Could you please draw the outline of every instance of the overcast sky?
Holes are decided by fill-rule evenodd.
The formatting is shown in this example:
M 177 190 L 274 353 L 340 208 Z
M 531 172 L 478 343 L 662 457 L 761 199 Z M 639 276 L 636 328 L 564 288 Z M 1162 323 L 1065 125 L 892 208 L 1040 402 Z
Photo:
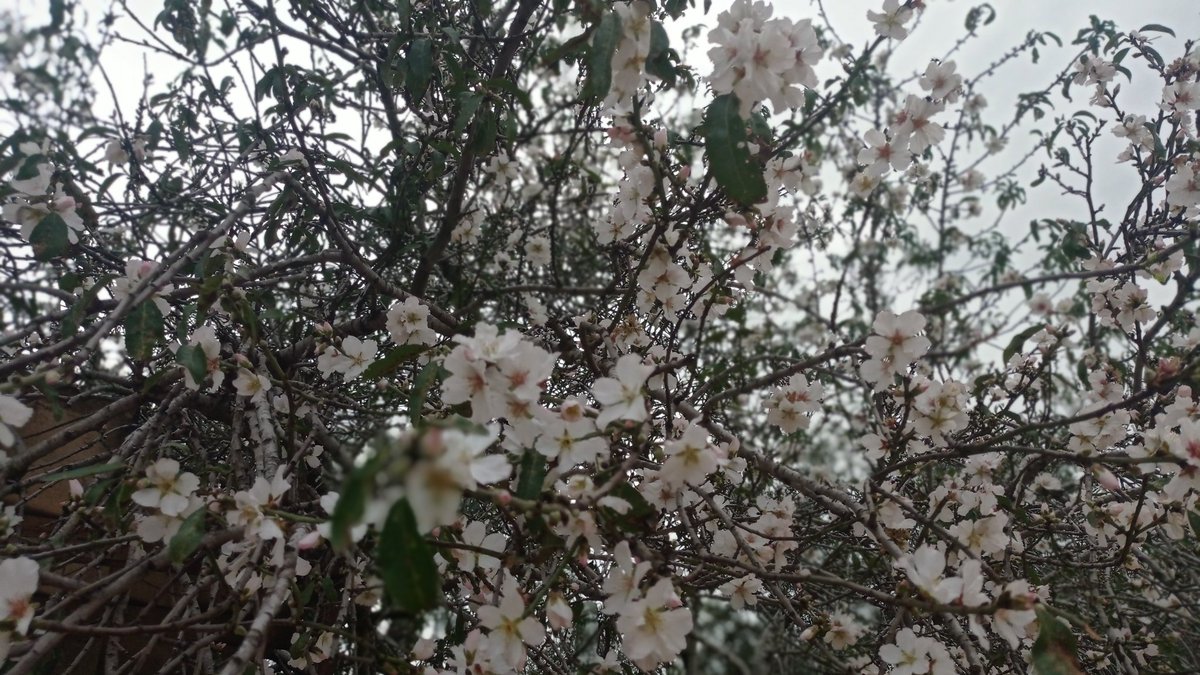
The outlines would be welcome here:
M 1005 67 L 980 87 L 990 103 L 984 119 L 997 125 L 1010 118 L 1017 94 L 1045 86 L 1079 48 L 1070 44 L 1079 29 L 1087 25 L 1091 14 L 1114 21 L 1119 30 L 1133 30 L 1152 22 L 1172 26 L 1181 39 L 1156 34 L 1155 46 L 1168 61 L 1182 54 L 1182 39 L 1200 36 L 1200 2 L 1193 0 L 993 0 L 997 13 L 995 23 L 980 28 L 980 35 L 953 56 L 965 77 L 971 77 L 1034 29 L 1054 31 L 1068 44 L 1063 48 L 1041 47 L 1041 63 L 1034 66 L 1026 56 Z M 932 57 L 942 57 L 962 34 L 966 13 L 979 3 L 962 0 L 929 0 L 913 35 L 895 46 L 892 61 L 895 73 L 921 71 Z M 881 8 L 884 0 L 825 0 L 823 7 L 813 0 L 778 0 L 774 3 L 776 15 L 817 18 L 824 9 L 836 35 L 858 49 L 875 37 L 866 11 Z M 140 98 L 144 49 L 119 43 L 105 50 L 103 59 L 124 110 L 131 111 Z M 1073 205 L 1063 201 L 1052 188 L 1032 193 L 1030 203 L 1011 218 L 1022 230 L 1031 218 L 1077 215 Z M 1122 100 L 1128 105 L 1144 100 L 1141 112 L 1149 113 L 1161 96 L 1161 84 L 1146 76 L 1139 61 L 1127 63 L 1137 76 L 1132 84 L 1123 82 Z M 1113 167 L 1101 172 L 1099 192 L 1115 200 L 1137 188 L 1127 167 Z M 0 0 L 0 10 L 14 11 L 23 16 L 28 26 L 44 25 L 50 20 L 46 0 Z M 1023 130 L 1014 136 L 1005 153 L 980 166 L 985 174 L 997 172 L 1029 149 L 1035 139 Z M 179 65 L 158 57 L 148 60 L 160 90 L 174 75 Z M 691 12 L 686 20 L 712 26 L 718 13 L 730 5 L 731 0 L 713 0 L 710 13 Z M 162 0 L 131 0 L 130 5 L 149 25 L 162 6 Z M 77 0 L 76 4 L 96 19 L 110 8 L 109 0 Z M 109 116 L 113 102 L 101 83 L 95 109 L 99 117 Z M 1051 112 L 1051 117 L 1085 107 L 1088 91 L 1081 86 L 1074 102 Z M 1105 144 L 1099 150 L 1100 158 L 1114 158 L 1123 145 L 1106 133 Z M 693 53 L 690 59 L 702 75 L 711 71 L 704 49 Z M 840 71 L 829 59 L 819 74 L 832 77 Z M 139 30 L 131 26 L 121 33 L 138 36 Z M 1036 170 L 1038 160 L 1029 169 Z

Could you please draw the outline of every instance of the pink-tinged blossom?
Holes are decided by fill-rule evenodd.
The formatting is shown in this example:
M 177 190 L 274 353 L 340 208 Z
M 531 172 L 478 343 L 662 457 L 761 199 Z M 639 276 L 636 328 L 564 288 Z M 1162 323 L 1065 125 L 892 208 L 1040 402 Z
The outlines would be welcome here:
M 119 301 L 123 301 L 132 294 L 135 290 L 158 272 L 159 264 L 151 261 L 134 259 L 127 261 L 125 269 L 126 273 L 124 277 L 117 278 L 113 282 L 113 298 Z M 165 297 L 169 293 L 175 288 L 170 284 L 161 285 L 155 284 L 156 289 L 151 298 L 161 313 L 165 316 L 170 313 L 170 306 Z
M 803 375 L 793 375 L 787 385 L 775 389 L 768 398 L 765 404 L 767 411 L 767 423 L 778 426 L 785 434 L 809 427 L 810 416 L 821 409 L 819 402 L 824 393 L 824 387 L 818 382 L 809 383 Z
M 238 375 L 233 382 L 238 395 L 251 398 L 251 400 L 259 400 L 265 396 L 266 392 L 270 390 L 272 386 L 271 382 L 267 377 L 244 367 L 239 369 Z
M 798 87 L 815 88 L 819 82 L 813 68 L 824 54 L 810 20 L 793 21 L 785 18 L 770 19 L 771 7 L 761 2 L 736 0 L 729 9 L 717 16 L 718 27 L 709 32 L 709 41 L 715 46 L 707 52 L 715 67 L 708 80 L 716 94 L 734 93 L 741 104 L 740 114 L 745 118 L 758 102 L 769 100 L 776 113 L 800 107 L 804 101 L 803 90 Z
M 1164 87 L 1162 95 L 1162 109 L 1166 112 L 1182 116 L 1200 107 L 1200 83 L 1194 81 L 1181 79 Z
M 205 360 L 205 368 L 208 375 L 211 380 L 211 384 L 208 390 L 214 392 L 220 388 L 224 381 L 225 375 L 221 368 L 220 354 L 222 347 L 213 328 L 207 325 L 203 325 L 196 328 L 189 341 L 189 345 L 200 348 Z M 185 384 L 189 389 L 198 390 L 202 383 L 196 382 L 190 370 L 185 368 L 184 372 Z
M 1017 649 L 1023 639 L 1027 638 L 1027 628 L 1038 618 L 1034 606 L 1038 599 L 1026 580 L 1016 580 L 1005 585 L 999 594 L 1000 606 L 992 616 L 992 629 L 1006 640 L 1012 649 Z
M 507 665 L 514 672 L 523 668 L 526 658 L 526 645 L 536 647 L 545 640 L 545 629 L 534 617 L 525 617 L 525 603 L 520 593 L 516 579 L 506 572 L 501 589 L 499 606 L 483 605 L 477 611 L 481 625 L 489 630 L 488 637 L 491 658 L 494 663 Z
M 574 615 L 573 611 L 560 592 L 555 591 L 550 594 L 546 604 L 546 615 L 547 621 L 552 630 L 562 630 L 571 627 L 574 623 Z
M 830 616 L 830 625 L 823 639 L 833 650 L 841 650 L 856 644 L 861 636 L 865 633 L 866 629 L 854 616 L 839 611 Z
M 418 445 L 419 457 L 405 475 L 404 489 L 420 532 L 428 532 L 437 526 L 451 523 L 457 518 L 463 492 L 506 479 L 511 473 L 511 467 L 503 455 L 487 454 L 487 449 L 492 446 L 498 435 L 498 428 L 492 427 L 482 434 L 466 434 L 456 429 L 433 430 L 425 435 Z
M 603 428 L 613 421 L 620 420 L 642 421 L 646 419 L 647 413 L 641 389 L 655 367 L 643 364 L 640 356 L 633 354 L 627 354 L 619 358 L 613 370 L 614 377 L 599 378 L 593 383 L 592 393 L 595 398 L 604 408 L 597 418 L 597 426 Z
M 931 665 L 929 655 L 930 647 L 928 639 L 919 637 L 909 628 L 904 628 L 897 632 L 894 643 L 886 644 L 880 648 L 879 655 L 882 660 L 892 666 L 891 675 L 915 675 L 929 672 Z
M 1166 200 L 1168 205 L 1181 208 L 1196 207 L 1200 202 L 1200 177 L 1196 173 L 1194 165 L 1190 163 L 1182 163 L 1165 183 L 1167 194 Z
M 443 365 L 450 374 L 442 384 L 442 398 L 445 403 L 455 404 L 470 402 L 472 420 L 482 423 L 502 417 L 515 424 L 532 420 L 538 409 L 543 386 L 554 370 L 555 356 L 526 340 L 519 332 L 508 330 L 500 333 L 496 327 L 483 323 L 476 325 L 476 333 L 474 337 L 458 336 L 454 338 L 459 344 L 444 358 Z
M 747 575 L 729 581 L 722 585 L 719 590 L 730 597 L 730 605 L 735 610 L 740 610 L 748 606 L 752 607 L 758 604 L 757 593 L 761 591 L 763 587 L 762 581 L 753 575 Z
M 11 447 L 16 442 L 16 436 L 12 431 L 24 426 L 32 416 L 34 410 L 15 397 L 5 394 L 0 394 L 0 446 Z
M 946 564 L 945 550 L 927 544 L 920 547 L 910 555 L 900 560 L 897 564 L 914 584 L 939 602 L 947 602 L 954 597 L 956 589 L 954 582 L 948 583 L 944 575 Z
M 136 531 L 139 537 L 146 543 L 155 543 L 160 541 L 167 545 L 177 533 L 187 518 L 205 506 L 204 500 L 197 496 L 193 495 L 188 498 L 188 504 L 177 515 L 171 515 L 161 512 L 138 518 Z
M 644 597 L 627 605 L 616 621 L 617 629 L 622 634 L 623 654 L 640 668 L 649 671 L 674 660 L 686 646 L 686 638 L 693 628 L 693 620 L 690 610 L 683 606 L 668 578 L 660 580 L 647 591 Z
M 929 92 L 932 98 L 952 103 L 957 100 L 962 81 L 962 76 L 956 73 L 956 63 L 951 60 L 940 62 L 932 59 L 918 82 L 921 88 Z
M 463 543 L 473 548 L 452 549 L 455 558 L 460 568 L 466 571 L 473 571 L 477 569 L 492 572 L 500 568 L 501 561 L 498 556 L 503 555 L 507 545 L 507 539 L 505 535 L 499 532 L 487 533 L 486 523 L 479 521 L 473 521 L 464 528 L 461 536 Z M 493 551 L 492 555 L 481 551 Z
M 865 166 L 864 171 L 875 176 L 883 176 L 891 169 L 901 170 L 905 169 L 912 159 L 908 147 L 908 136 L 902 135 L 890 139 L 877 129 L 869 129 L 864 136 L 866 147 L 860 150 L 857 156 L 857 163 Z
M 133 502 L 143 507 L 160 510 L 163 515 L 170 517 L 179 516 L 189 505 L 189 497 L 200 485 L 198 477 L 190 472 L 180 472 L 180 465 L 177 460 L 169 458 L 161 458 L 146 468 L 145 487 L 134 492 L 131 497 Z
M 0 632 L 0 663 L 7 659 L 12 640 L 11 629 L 21 635 L 27 634 L 34 615 L 35 607 L 32 598 L 38 587 L 39 575 L 39 566 L 35 560 L 25 557 L 8 558 L 0 563 L 0 621 L 9 622 L 13 625 L 10 629 Z
M 868 10 L 867 15 L 868 19 L 874 23 L 873 27 L 876 34 L 882 37 L 898 40 L 903 40 L 908 34 L 908 30 L 903 26 L 910 21 L 913 15 L 913 10 L 898 0 L 885 0 L 881 12 Z
M 356 378 L 374 362 L 378 349 L 378 343 L 374 340 L 362 340 L 353 336 L 348 336 L 342 340 L 341 349 L 348 362 L 343 372 L 344 379 L 348 381 Z
M 879 313 L 873 325 L 875 334 L 867 338 L 864 348 L 870 358 L 860 366 L 860 372 L 865 380 L 876 384 L 876 390 L 882 390 L 889 384 L 893 375 L 904 375 L 911 364 L 928 351 L 931 342 L 919 333 L 924 329 L 926 321 L 922 315 L 912 309 L 898 316 L 887 309 Z
M 613 563 L 603 583 L 602 589 L 606 596 L 602 610 L 606 614 L 614 614 L 623 613 L 640 595 L 639 585 L 652 565 L 647 561 L 635 562 L 630 551 L 629 542 L 621 541 L 613 549 Z
M 1083 55 L 1075 62 L 1073 80 L 1077 84 L 1102 84 L 1112 80 L 1117 72 L 1115 64 L 1094 55 Z
M 8 558 L 0 563 L 0 620 L 12 622 L 16 632 L 23 635 L 27 633 L 33 617 L 35 607 L 31 598 L 38 588 L 39 566 L 35 560 L 26 557 Z
M 430 345 L 437 341 L 437 336 L 428 326 L 429 308 L 421 303 L 417 298 L 410 296 L 401 303 L 394 304 L 388 311 L 386 317 L 386 328 L 393 342 L 398 345 Z
M 250 490 L 236 492 L 234 496 L 235 508 L 226 512 L 226 518 L 230 525 L 236 527 L 240 526 L 245 528 L 246 539 L 260 538 L 265 540 L 283 538 L 284 534 L 278 522 L 263 510 L 275 507 L 282 495 L 290 488 L 290 484 L 283 476 L 285 468 L 281 466 L 269 482 L 264 476 L 257 476 Z
M 681 487 L 689 484 L 698 486 L 706 482 L 707 478 L 719 468 L 721 461 L 716 449 L 709 443 L 707 430 L 698 424 L 690 424 L 679 438 L 664 443 L 664 451 L 667 457 L 658 476 L 672 487 Z
M 913 154 L 920 155 L 928 148 L 940 143 L 945 138 L 945 131 L 940 125 L 932 121 L 933 116 L 943 111 L 944 105 L 941 101 L 933 100 L 912 95 L 907 95 L 904 109 L 896 114 L 892 131 L 897 138 L 907 138 L 909 151 Z

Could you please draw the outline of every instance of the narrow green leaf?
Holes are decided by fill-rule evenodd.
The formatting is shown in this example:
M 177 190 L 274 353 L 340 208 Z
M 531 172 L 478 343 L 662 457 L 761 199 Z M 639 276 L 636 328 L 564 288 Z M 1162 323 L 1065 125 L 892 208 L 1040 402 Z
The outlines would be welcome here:
M 717 182 L 733 200 L 744 206 L 750 206 L 766 199 L 766 185 L 762 175 L 762 167 L 751 157 L 747 144 L 746 123 L 739 115 L 739 102 L 735 94 L 726 94 L 716 98 L 707 110 L 702 128 L 705 141 L 705 151 L 711 171 Z
M 199 547 L 204 535 L 204 521 L 207 509 L 201 508 L 186 518 L 168 545 L 168 553 L 172 562 L 178 564 L 183 562 Z
M 1151 23 L 1144 26 L 1137 31 L 1140 33 L 1149 31 L 1166 33 L 1176 38 L 1176 33 L 1170 28 L 1160 24 Z
M 199 385 L 205 381 L 208 373 L 207 366 L 207 358 L 200 346 L 196 345 L 183 345 L 178 348 L 175 354 L 175 361 L 187 369 L 195 383 Z
M 441 369 L 437 362 L 431 361 L 422 370 L 414 380 L 409 400 L 408 414 L 413 423 L 417 424 L 422 418 L 422 414 L 428 390 L 439 376 Z
M 608 93 L 611 86 L 612 74 L 612 59 L 621 36 L 621 19 L 615 12 L 610 12 L 603 17 L 594 33 L 588 56 L 588 73 L 582 96 L 589 101 L 601 101 Z
M 410 96 L 415 103 L 423 99 L 431 81 L 434 67 L 433 52 L 433 42 L 427 37 L 421 37 L 413 41 L 408 50 L 406 83 Z
M 363 379 L 369 381 L 388 375 L 399 367 L 424 351 L 426 347 L 419 345 L 402 345 L 391 350 L 382 358 L 377 360 L 362 372 Z
M 65 19 L 65 7 L 64 0 L 50 0 L 50 9 L 51 21 L 49 29 L 55 32 L 62 26 Z
M 125 464 L 118 462 L 96 465 L 89 465 L 63 471 L 48 475 L 41 479 L 43 483 L 52 483 L 77 478 L 119 471 L 125 468 Z
M 413 512 L 407 500 L 402 498 L 391 507 L 380 538 L 378 556 L 379 572 L 384 584 L 386 595 L 393 606 L 409 612 L 419 613 L 437 606 L 441 600 L 440 578 L 432 549 L 418 530 Z
M 61 332 L 64 337 L 71 337 L 77 333 L 81 325 L 83 319 L 87 316 L 99 293 L 111 279 L 110 275 L 97 280 L 95 284 L 84 292 L 64 317 L 61 324 Z
M 1012 338 L 1006 347 L 1003 352 L 1003 362 L 1006 363 L 1018 352 L 1022 349 L 1024 342 L 1029 338 L 1044 328 L 1044 324 L 1036 324 L 1023 330 Z
M 1038 606 L 1036 610 L 1039 624 L 1039 635 L 1031 650 L 1034 672 L 1038 675 L 1082 675 L 1083 671 L 1077 659 L 1076 650 L 1076 641 L 1071 629 L 1060 621 L 1048 610 Z
M 370 485 L 373 480 L 376 467 L 376 462 L 368 462 L 362 466 L 356 467 L 346 478 L 342 486 L 338 500 L 331 515 L 330 528 L 331 543 L 335 551 L 340 552 L 346 550 L 352 543 L 351 530 L 360 523 L 365 514 Z
M 464 92 L 460 97 L 460 107 L 454 125 L 454 132 L 459 133 L 468 127 L 474 116 L 485 96 L 481 93 L 475 92 L 469 93 Z
M 153 355 L 155 349 L 162 341 L 164 329 L 163 315 L 152 300 L 147 300 L 133 308 L 127 316 L 124 322 L 126 351 L 130 358 L 142 362 L 149 361 Z
M 50 213 L 42 218 L 34 227 L 30 235 L 30 243 L 34 252 L 35 259 L 39 261 L 46 261 L 62 257 L 66 254 L 70 246 L 69 235 L 69 228 L 63 219 L 57 213 Z
M 471 142 L 478 156 L 489 156 L 495 146 L 498 134 L 498 119 L 495 111 L 489 106 L 479 113 L 479 122 L 476 133 Z
M 526 449 L 521 460 L 517 491 L 517 496 L 522 499 L 535 500 L 540 494 L 547 471 L 548 465 L 546 460 L 538 451 L 531 449 Z
M 651 37 L 649 51 L 645 63 L 645 69 L 647 73 L 660 79 L 670 85 L 674 83 L 676 76 L 675 69 L 670 58 L 670 49 L 669 38 L 661 22 L 653 21 L 651 27 Z
M 118 483 L 117 478 L 110 478 L 101 480 L 90 486 L 85 492 L 83 498 L 84 503 L 90 506 L 94 506 L 98 504 L 110 488 Z

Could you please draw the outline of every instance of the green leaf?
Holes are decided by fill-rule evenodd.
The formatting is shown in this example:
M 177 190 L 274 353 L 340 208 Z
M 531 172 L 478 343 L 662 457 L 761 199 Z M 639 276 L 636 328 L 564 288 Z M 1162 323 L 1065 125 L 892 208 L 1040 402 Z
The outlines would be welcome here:
M 183 562 L 199 547 L 204 535 L 204 521 L 207 509 L 201 508 L 186 518 L 181 525 L 179 529 L 168 544 L 168 553 L 172 562 L 178 564 Z
M 63 219 L 56 213 L 50 213 L 42 218 L 34 227 L 30 235 L 30 243 L 34 252 L 35 259 L 39 261 L 47 261 L 64 256 L 70 247 L 69 234 L 69 228 Z
M 395 370 L 401 365 L 424 351 L 425 347 L 418 345 L 403 345 L 393 349 L 384 357 L 375 361 L 363 371 L 362 376 L 365 380 L 373 380 L 389 374 Z
M 408 415 L 415 425 L 421 418 L 428 390 L 441 373 L 441 367 L 436 361 L 430 361 L 415 378 L 409 400 Z
M 1194 535 L 1200 538 L 1200 513 L 1190 510 L 1188 512 L 1188 520 Z
M 1037 675 L 1082 675 L 1083 671 L 1076 657 L 1076 640 L 1070 628 L 1057 619 L 1049 610 L 1039 607 L 1036 610 L 1039 623 L 1039 635 L 1032 648 L 1032 659 L 1034 671 Z
M 465 129 L 470 123 L 479 107 L 485 95 L 477 92 L 470 93 L 463 93 L 460 97 L 460 104 L 459 111 L 454 123 L 454 132 L 459 133 Z
M 41 479 L 43 483 L 50 483 L 77 478 L 119 471 L 125 468 L 124 464 L 120 461 L 106 464 L 82 466 L 48 475 Z
M 1003 363 L 1007 364 L 1009 360 L 1014 355 L 1021 350 L 1025 341 L 1032 336 L 1044 328 L 1044 324 L 1035 324 L 1022 331 L 1013 337 L 1003 352 Z
M 612 58 L 621 36 L 621 19 L 615 12 L 610 12 L 603 17 L 594 33 L 588 56 L 588 75 L 582 94 L 586 100 L 595 101 L 602 100 L 608 93 L 611 86 L 612 74 Z
M 664 8 L 671 17 L 677 19 L 681 16 L 691 2 L 688 0 L 666 0 L 664 3 Z
M 432 548 L 417 529 L 415 518 L 411 507 L 406 499 L 400 499 L 391 507 L 380 538 L 378 557 L 379 571 L 388 598 L 395 607 L 413 613 L 419 613 L 437 606 L 441 598 L 440 579 Z
M 87 489 L 84 494 L 83 499 L 84 503 L 90 506 L 94 506 L 100 503 L 106 492 L 111 488 L 118 483 L 117 478 L 111 478 L 98 481 Z
M 352 543 L 351 530 L 361 522 L 365 514 L 367 499 L 375 476 L 377 461 L 368 461 L 363 465 L 355 468 L 346 478 L 342 486 L 338 500 L 331 515 L 330 526 L 330 534 L 331 544 L 337 553 L 346 550 Z
M 65 17 L 65 9 L 64 0 L 50 0 L 50 7 L 51 23 L 49 29 L 56 32 L 63 24 Z
M 669 38 L 661 22 L 653 21 L 651 27 L 651 37 L 649 51 L 645 63 L 645 69 L 648 74 L 655 76 L 670 85 L 675 83 L 676 73 L 670 58 L 670 51 Z
M 423 99 L 432 79 L 434 63 L 433 58 L 433 42 L 427 37 L 422 37 L 413 41 L 408 50 L 406 84 L 410 95 L 414 103 Z
M 1150 23 L 1137 30 L 1140 33 L 1149 31 L 1166 33 L 1176 38 L 1176 33 L 1168 27 L 1158 24 Z
M 744 206 L 750 206 L 766 199 L 766 185 L 762 175 L 762 168 L 752 159 L 747 146 L 746 124 L 739 114 L 739 102 L 735 94 L 726 94 L 716 98 L 707 110 L 702 128 L 705 141 L 705 151 L 711 171 L 717 182 L 733 200 Z
M 495 111 L 489 106 L 479 113 L 479 122 L 476 133 L 471 142 L 478 156 L 485 156 L 490 155 L 495 145 L 498 133 L 498 119 Z
M 202 384 L 207 378 L 208 371 L 207 366 L 207 358 L 200 346 L 196 345 L 183 345 L 178 348 L 175 354 L 175 360 L 181 365 L 186 368 L 191 375 L 194 382 L 198 385 Z
M 86 290 L 74 304 L 63 319 L 61 325 L 61 332 L 64 337 L 71 337 L 77 333 L 81 325 L 83 318 L 87 316 L 99 293 L 107 284 L 111 280 L 112 276 L 106 276 L 96 281 L 92 287 Z
M 124 323 L 126 352 L 133 360 L 144 362 L 149 361 L 153 355 L 155 349 L 162 340 L 164 331 L 164 322 L 162 314 L 155 303 L 151 300 L 147 300 L 132 309 L 126 318 Z
M 547 471 L 548 465 L 546 460 L 538 451 L 531 449 L 525 449 L 520 465 L 520 472 L 517 489 L 517 496 L 522 499 L 533 500 L 540 495 Z

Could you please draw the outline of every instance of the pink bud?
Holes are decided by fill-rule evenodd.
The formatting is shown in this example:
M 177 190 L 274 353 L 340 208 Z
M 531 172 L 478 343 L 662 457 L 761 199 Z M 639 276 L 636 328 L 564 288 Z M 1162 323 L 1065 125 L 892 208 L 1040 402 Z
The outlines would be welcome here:
M 684 181 L 688 180 L 691 175 L 691 167 L 687 165 L 683 165 L 680 169 L 678 174 L 680 179 Z
M 434 640 L 427 638 L 420 638 L 414 645 L 412 651 L 412 655 L 414 659 L 419 661 L 429 659 L 434 655 L 436 644 Z
M 1111 492 L 1117 492 L 1120 488 L 1120 481 L 1112 472 L 1105 468 L 1100 466 L 1093 466 L 1092 471 L 1094 476 L 1098 483 Z
M 251 361 L 243 354 L 239 353 L 234 355 L 234 359 L 237 364 L 248 368 L 252 366 Z
M 76 202 L 74 198 L 68 195 L 57 197 L 53 202 L 52 209 L 57 212 L 62 212 L 67 211 L 76 207 Z
M 659 129 L 655 132 L 654 139 L 654 145 L 659 149 L 665 149 L 667 146 L 668 135 L 666 129 Z
M 316 547 L 320 544 L 322 538 L 319 531 L 314 530 L 308 533 L 297 542 L 297 550 L 310 550 Z
M 812 639 L 816 634 L 817 630 L 817 626 L 813 625 L 806 629 L 800 634 L 799 638 L 802 642 L 806 642 Z
M 72 498 L 81 498 L 84 493 L 83 487 L 79 480 L 75 479 L 71 479 L 68 481 L 69 493 Z
M 501 490 L 497 495 L 497 500 L 501 506 L 507 506 L 511 504 L 513 498 L 511 493 L 506 490 Z
M 153 272 L 156 266 L 155 262 L 149 261 L 142 261 L 138 269 L 138 275 L 144 278 Z

